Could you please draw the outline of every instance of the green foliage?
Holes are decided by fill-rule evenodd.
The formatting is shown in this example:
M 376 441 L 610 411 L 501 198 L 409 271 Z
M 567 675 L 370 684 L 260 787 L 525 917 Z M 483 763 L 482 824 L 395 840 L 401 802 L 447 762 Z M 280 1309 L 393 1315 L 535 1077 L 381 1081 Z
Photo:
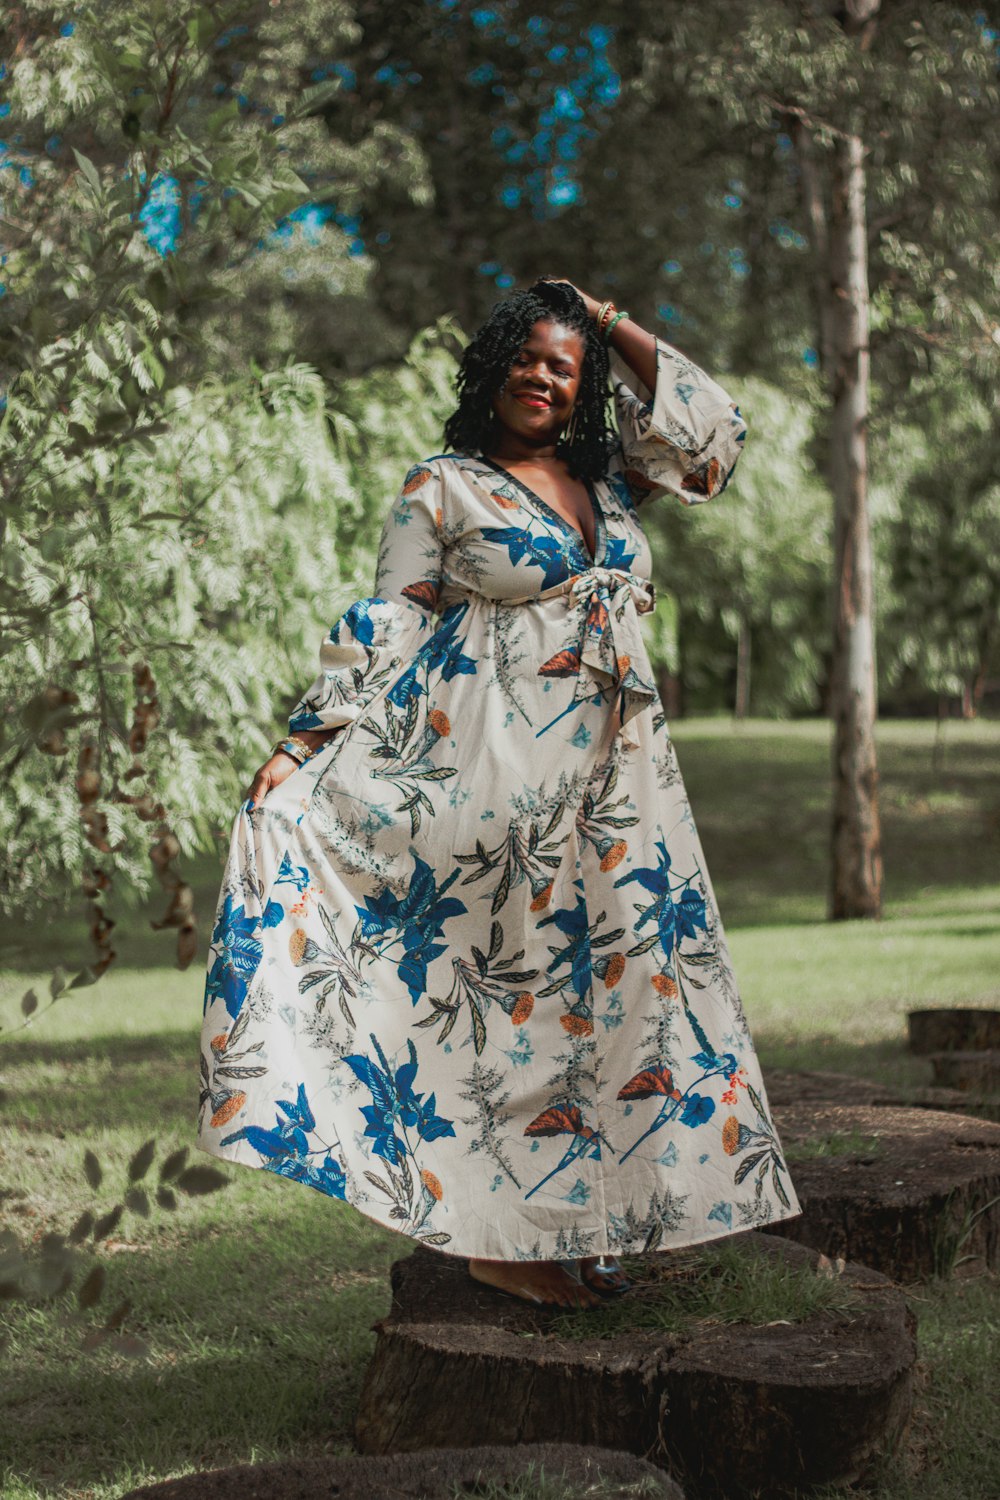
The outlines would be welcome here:
M 146 790 L 154 789 L 183 848 L 206 847 L 216 829 L 229 823 L 250 775 L 266 754 L 286 712 L 314 673 L 318 641 L 351 599 L 370 592 L 381 516 L 415 454 L 435 452 L 454 365 L 440 331 L 424 334 L 402 368 L 346 386 L 335 419 L 328 418 L 325 387 L 314 371 L 295 365 L 269 375 L 171 390 L 163 402 L 164 429 L 145 447 L 131 444 L 119 451 L 106 477 L 91 471 L 99 499 L 88 521 L 81 508 L 72 545 L 53 546 L 41 563 L 52 522 L 30 532 L 10 523 L 5 551 L 44 624 L 0 658 L 0 694 L 8 708 L 0 739 L 6 774 L 0 784 L 0 833 L 7 850 L 0 900 L 9 913 L 58 903 L 77 888 L 90 851 L 79 813 L 74 748 L 90 729 L 102 737 L 101 793 L 115 873 L 137 892 L 149 887 L 148 829 L 134 805 L 122 801 L 134 760 L 128 733 L 133 688 L 129 662 L 149 661 L 157 684 L 160 721 L 145 750 Z M 73 706 L 46 710 L 47 694 L 74 694 Z
M 716 502 L 694 509 L 663 505 L 648 513 L 654 545 L 654 571 L 658 585 L 675 596 L 680 610 L 679 649 L 685 684 L 695 702 L 714 707 L 719 703 L 719 684 L 728 685 L 735 671 L 735 651 L 742 621 L 750 631 L 753 660 L 751 699 L 752 712 L 779 715 L 817 707 L 817 684 L 822 674 L 822 651 L 828 632 L 827 581 L 830 569 L 829 498 L 809 459 L 814 417 L 809 404 L 755 378 L 730 384 L 750 427 L 745 451 L 731 485 Z M 724 705 L 733 706 L 730 687 Z

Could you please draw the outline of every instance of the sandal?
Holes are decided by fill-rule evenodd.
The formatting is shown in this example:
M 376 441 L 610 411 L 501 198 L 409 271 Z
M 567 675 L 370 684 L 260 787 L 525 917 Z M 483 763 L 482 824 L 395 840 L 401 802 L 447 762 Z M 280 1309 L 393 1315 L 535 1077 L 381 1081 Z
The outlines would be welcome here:
M 582 1260 L 577 1262 L 578 1277 L 583 1284 L 603 1298 L 614 1298 L 622 1295 L 631 1289 L 632 1284 L 624 1275 L 621 1265 L 615 1257 L 602 1254 L 596 1264 L 585 1267 Z M 623 1279 L 612 1282 L 611 1277 L 618 1277 Z

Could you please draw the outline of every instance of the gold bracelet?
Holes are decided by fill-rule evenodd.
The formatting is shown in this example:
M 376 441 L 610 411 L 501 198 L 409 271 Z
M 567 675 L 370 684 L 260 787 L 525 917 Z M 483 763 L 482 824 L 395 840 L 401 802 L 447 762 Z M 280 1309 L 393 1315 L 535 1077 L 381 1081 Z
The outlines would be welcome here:
M 609 299 L 601 304 L 596 315 L 596 325 L 598 333 L 601 332 L 603 324 L 614 308 L 614 303 Z

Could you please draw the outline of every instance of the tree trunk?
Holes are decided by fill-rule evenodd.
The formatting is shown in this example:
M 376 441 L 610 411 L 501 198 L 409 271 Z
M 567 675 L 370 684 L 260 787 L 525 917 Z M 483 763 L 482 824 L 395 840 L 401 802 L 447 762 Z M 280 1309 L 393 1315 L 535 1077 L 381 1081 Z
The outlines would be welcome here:
M 831 324 L 833 341 L 830 477 L 834 500 L 834 600 L 831 706 L 834 723 L 832 856 L 830 918 L 880 917 L 883 878 L 878 801 L 878 778 L 875 743 L 876 695 L 873 605 L 873 565 L 867 486 L 867 425 L 869 410 L 868 284 L 863 145 L 859 135 L 839 136 L 834 147 L 829 235 Z
M 751 633 L 746 616 L 740 615 L 737 645 L 737 657 L 734 717 L 741 721 L 748 717 L 750 697 Z

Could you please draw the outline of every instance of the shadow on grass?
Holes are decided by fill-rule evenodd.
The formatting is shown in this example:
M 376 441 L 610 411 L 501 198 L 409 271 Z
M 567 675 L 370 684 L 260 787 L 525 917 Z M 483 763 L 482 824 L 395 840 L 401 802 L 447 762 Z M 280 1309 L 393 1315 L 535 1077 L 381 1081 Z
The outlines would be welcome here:
M 23 1313 L 23 1330 L 15 1327 L 2 1450 L 21 1485 L 60 1495 L 163 1478 L 173 1473 L 269 1459 L 312 1457 L 349 1448 L 360 1380 L 373 1344 L 371 1324 L 389 1308 L 388 1266 L 411 1247 L 396 1237 L 358 1225 L 351 1210 L 292 1185 L 293 1192 L 265 1205 L 270 1211 L 237 1226 L 216 1225 L 206 1236 L 165 1251 L 156 1246 L 110 1260 L 104 1316 L 124 1297 L 134 1306 L 125 1328 L 149 1344 L 149 1360 L 129 1360 L 105 1348 L 86 1353 L 80 1347 L 84 1331 L 100 1321 L 94 1314 L 75 1320 L 64 1298 L 62 1308 Z
M 912 1055 L 901 1040 L 885 1039 L 861 1043 L 843 1040 L 835 1036 L 817 1036 L 801 1039 L 778 1034 L 762 1029 L 755 1034 L 755 1043 L 766 1082 L 769 1069 L 838 1073 L 876 1082 L 905 1096 L 908 1091 L 928 1087 L 933 1083 L 932 1068 L 927 1058 Z
M 188 1123 L 193 1131 L 198 1105 L 199 1076 L 198 1069 L 199 1042 L 197 1035 L 171 1032 L 142 1036 L 107 1036 L 71 1041 L 24 1040 L 0 1054 L 0 1098 L 8 1128 L 50 1133 L 58 1136 L 104 1128 L 145 1130 L 150 1133 L 178 1123 Z

